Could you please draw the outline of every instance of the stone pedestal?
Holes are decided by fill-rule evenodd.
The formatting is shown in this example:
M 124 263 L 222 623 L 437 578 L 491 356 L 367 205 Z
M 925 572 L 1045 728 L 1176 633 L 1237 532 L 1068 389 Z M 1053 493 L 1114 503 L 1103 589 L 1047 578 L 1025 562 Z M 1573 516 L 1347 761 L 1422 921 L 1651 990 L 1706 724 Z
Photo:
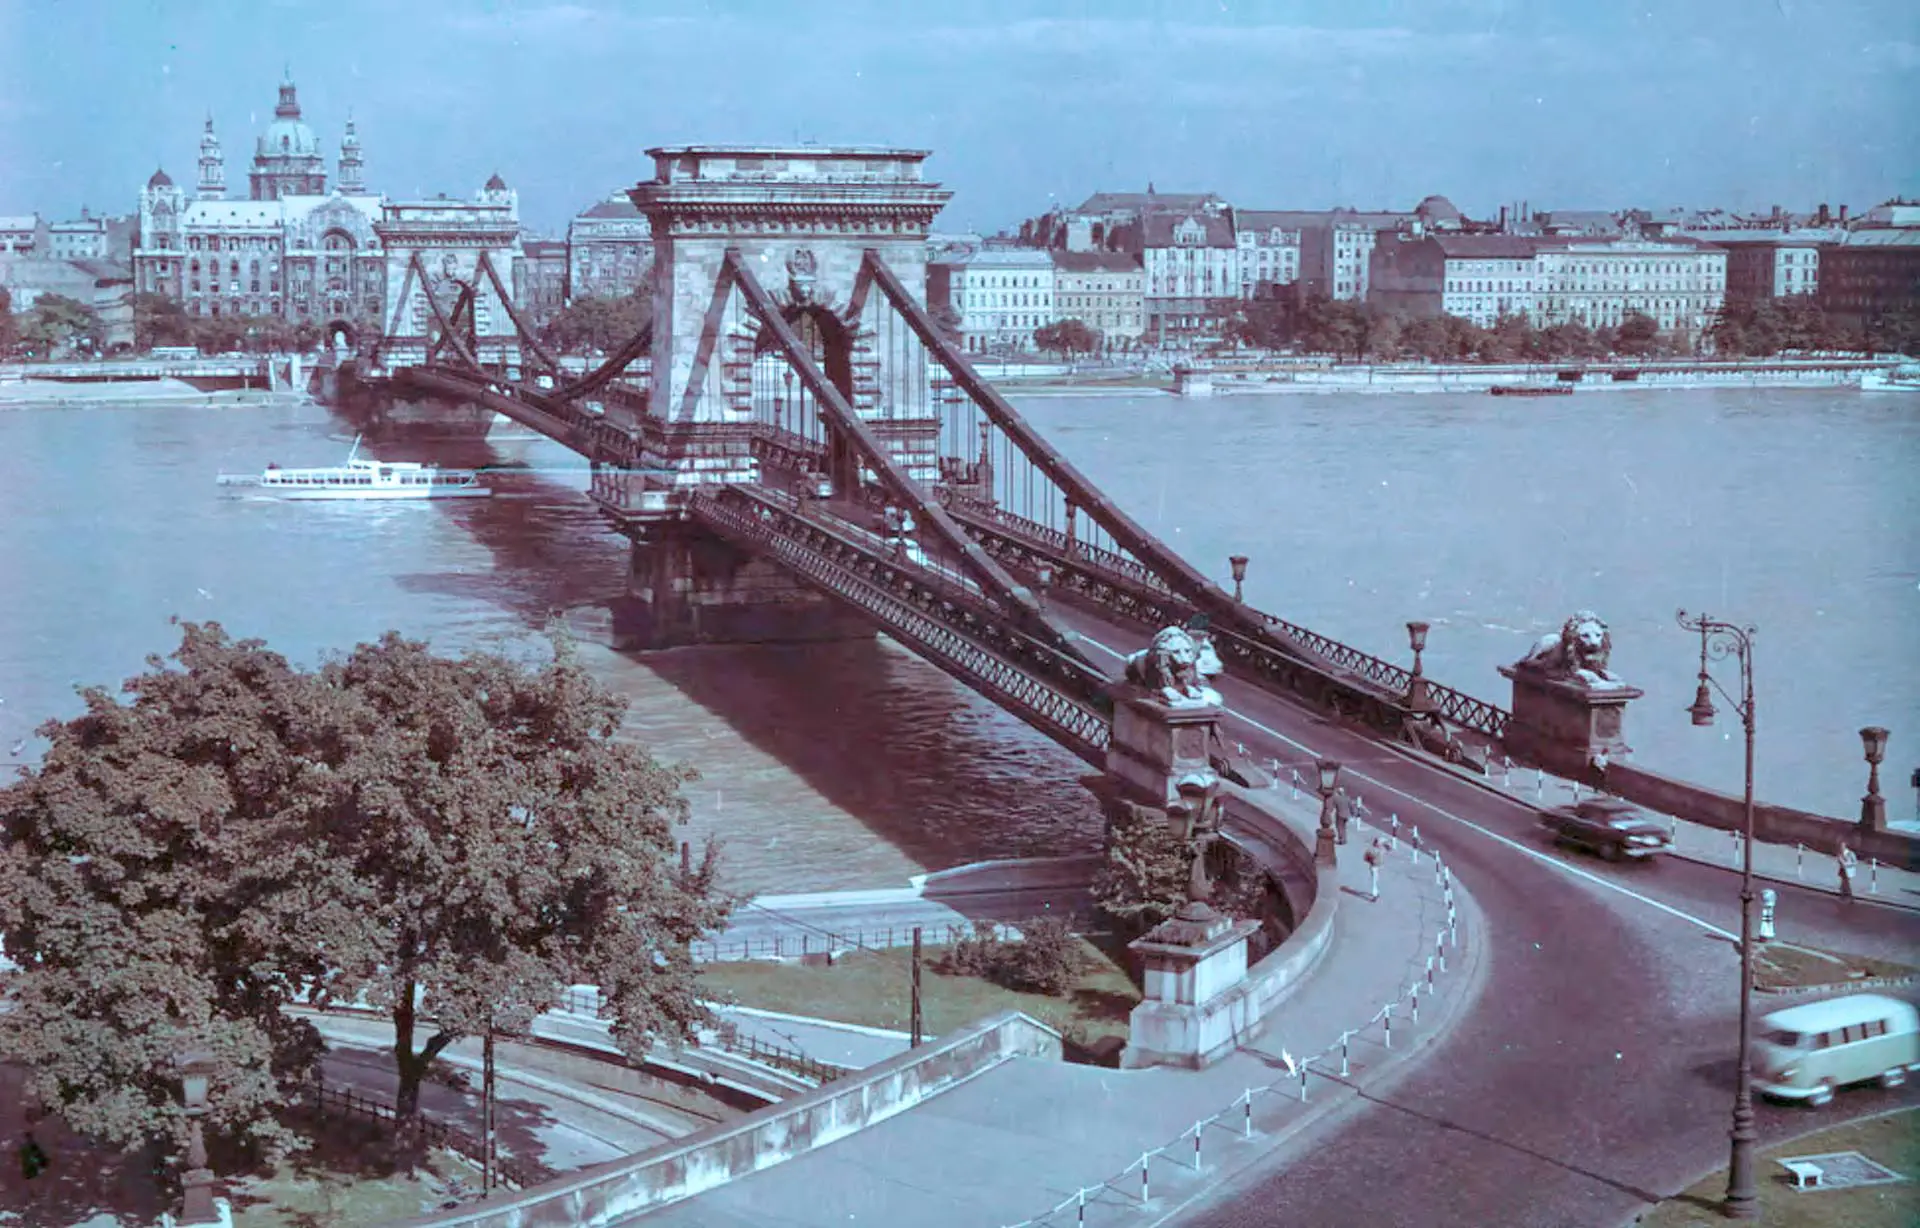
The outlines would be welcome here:
M 1145 998 L 1131 1013 L 1129 1042 L 1122 1056 L 1122 1067 L 1169 1065 L 1200 1069 L 1232 1049 L 1237 1041 L 1234 1013 L 1227 1009 L 1226 995 L 1244 981 L 1247 968 L 1247 941 L 1260 925 L 1254 921 L 1234 921 L 1213 913 L 1208 906 L 1189 904 L 1176 916 L 1129 945 L 1143 965 Z
M 1184 775 L 1211 772 L 1210 749 L 1221 712 L 1220 705 L 1175 706 L 1150 696 L 1129 696 L 1116 700 L 1113 731 L 1106 758 L 1106 770 L 1123 794 L 1145 805 L 1166 806 L 1179 798 L 1176 782 Z
M 792 643 L 872 637 L 873 626 L 847 612 L 839 603 L 805 587 L 770 561 L 744 554 L 727 542 L 683 521 L 646 526 L 643 540 L 633 541 L 625 594 L 611 602 L 613 646 L 632 651 L 718 643 Z
M 1503 740 L 1508 754 L 1562 772 L 1577 766 L 1591 765 L 1599 755 L 1613 761 L 1625 758 L 1631 751 L 1622 734 L 1626 703 L 1643 696 L 1643 690 L 1622 684 L 1590 686 L 1573 679 L 1551 677 L 1536 670 L 1501 665 L 1500 673 L 1512 682 L 1512 718 Z

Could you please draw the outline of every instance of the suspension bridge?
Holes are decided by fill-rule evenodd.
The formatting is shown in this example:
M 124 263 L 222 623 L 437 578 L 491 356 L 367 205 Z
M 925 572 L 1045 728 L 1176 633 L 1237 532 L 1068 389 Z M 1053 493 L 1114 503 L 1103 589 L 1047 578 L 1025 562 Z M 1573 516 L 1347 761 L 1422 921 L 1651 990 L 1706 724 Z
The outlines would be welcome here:
M 1497 742 L 1508 717 L 1499 707 L 1432 683 L 1416 691 L 1410 671 L 1245 605 L 1131 518 L 1022 418 L 937 327 L 924 304 L 927 228 L 950 194 L 921 176 L 925 151 L 855 147 L 706 146 L 653 148 L 656 176 L 630 192 L 655 235 L 651 323 L 590 371 L 569 373 L 518 314 L 498 251 L 436 251 L 427 235 L 405 260 L 381 350 L 386 396 L 494 411 L 587 457 L 592 467 L 591 496 L 613 528 L 632 542 L 622 638 L 643 646 L 736 640 L 812 639 L 877 629 L 1093 764 L 1102 765 L 1111 731 L 1114 661 L 1089 655 L 1088 630 L 1126 626 L 1141 644 L 1152 630 L 1203 616 L 1225 667 L 1390 739 L 1414 738 L 1440 721 L 1449 733 Z

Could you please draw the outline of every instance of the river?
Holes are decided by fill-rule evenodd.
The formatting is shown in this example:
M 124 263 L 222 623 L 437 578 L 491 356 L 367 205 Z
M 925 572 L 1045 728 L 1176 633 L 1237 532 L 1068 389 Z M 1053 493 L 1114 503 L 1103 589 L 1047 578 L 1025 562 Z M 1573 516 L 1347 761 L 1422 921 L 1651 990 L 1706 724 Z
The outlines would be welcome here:
M 1647 694 L 1628 710 L 1627 737 L 1646 764 L 1737 793 L 1741 742 L 1731 713 L 1711 732 L 1687 723 L 1699 645 L 1672 622 L 1676 605 L 1756 624 L 1760 796 L 1833 814 L 1855 814 L 1865 778 L 1856 728 L 1876 722 L 1894 730 L 1885 777 L 1894 817 L 1914 815 L 1907 775 L 1920 760 L 1920 398 L 1823 389 L 1612 392 L 1515 404 L 1483 396 L 1021 397 L 1022 411 L 1099 485 L 1205 570 L 1224 578 L 1229 553 L 1249 554 L 1248 601 L 1387 658 L 1406 660 L 1405 620 L 1434 623 L 1425 664 L 1434 678 L 1504 704 L 1507 684 L 1494 672 L 1576 608 L 1593 608 L 1612 624 L 1615 668 Z M 497 498 L 415 505 L 286 504 L 216 488 L 215 472 L 336 462 L 348 446 L 338 424 L 311 402 L 215 400 L 0 408 L 0 760 L 33 759 L 39 721 L 76 713 L 75 684 L 115 684 L 178 643 L 168 616 L 215 620 L 307 664 L 393 627 L 449 650 L 525 642 L 552 612 L 590 607 L 620 583 L 625 550 L 587 503 L 585 465 L 555 444 L 518 433 L 431 454 L 444 464 L 526 463 L 530 470 L 496 476 Z M 633 703 L 627 731 L 661 755 L 699 768 L 688 838 L 722 837 L 730 886 L 748 892 L 896 885 L 910 874 L 985 857 L 1081 851 L 1099 836 L 1080 761 L 885 640 L 821 646 L 704 648 L 633 658 L 585 644 L 594 671 Z

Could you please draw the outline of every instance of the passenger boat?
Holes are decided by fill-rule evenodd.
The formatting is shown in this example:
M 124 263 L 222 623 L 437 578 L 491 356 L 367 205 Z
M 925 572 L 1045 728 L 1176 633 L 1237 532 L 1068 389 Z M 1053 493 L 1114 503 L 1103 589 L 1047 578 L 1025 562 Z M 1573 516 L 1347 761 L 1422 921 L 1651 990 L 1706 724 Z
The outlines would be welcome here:
M 476 470 L 445 469 L 413 462 L 394 462 L 358 457 L 358 438 L 345 463 L 338 467 L 282 468 L 271 463 L 260 476 L 219 474 L 220 485 L 253 487 L 285 500 L 402 500 L 489 497 L 493 492 L 481 483 Z
M 1908 392 L 1920 392 L 1920 364 L 1904 364 L 1895 367 L 1863 371 L 1860 384 L 1861 391 Z
M 1572 395 L 1573 391 L 1572 387 L 1564 384 L 1554 385 L 1494 385 L 1488 389 L 1492 395 L 1507 396 L 1557 396 Z

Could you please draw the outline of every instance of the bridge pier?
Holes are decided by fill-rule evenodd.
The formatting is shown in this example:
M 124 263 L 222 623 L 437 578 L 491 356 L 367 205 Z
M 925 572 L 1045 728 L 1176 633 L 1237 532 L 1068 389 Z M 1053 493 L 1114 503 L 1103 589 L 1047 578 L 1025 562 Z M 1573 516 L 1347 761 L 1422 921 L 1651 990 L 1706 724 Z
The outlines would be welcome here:
M 649 650 L 705 644 L 814 642 L 872 637 L 872 625 L 845 612 L 844 606 L 808 588 L 772 562 L 745 553 L 689 522 L 622 525 L 621 531 L 632 542 L 625 591 L 611 603 L 613 644 L 622 650 Z

